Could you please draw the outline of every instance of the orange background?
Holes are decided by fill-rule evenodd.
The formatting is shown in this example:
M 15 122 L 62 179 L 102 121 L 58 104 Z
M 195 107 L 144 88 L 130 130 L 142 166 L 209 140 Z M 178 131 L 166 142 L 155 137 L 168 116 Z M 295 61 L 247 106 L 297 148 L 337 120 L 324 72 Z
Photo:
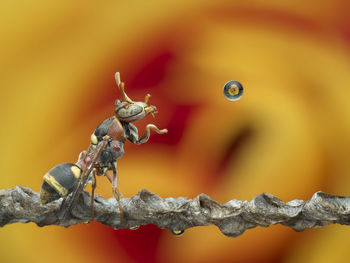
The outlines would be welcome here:
M 350 7 L 347 0 L 309 1 L 182 1 L 101 1 L 96 5 L 83 1 L 38 1 L 2 1 L 0 11 L 0 85 L 1 89 L 0 118 L 1 190 L 20 185 L 39 191 L 43 174 L 58 163 L 75 162 L 80 152 L 88 147 L 90 135 L 99 123 L 113 114 L 114 101 L 119 95 L 113 77 L 114 71 L 120 71 L 128 94 L 132 99 L 142 101 L 146 93 L 153 94 L 150 102 L 158 107 L 160 113 L 136 124 L 140 131 L 149 121 L 170 131 L 167 135 L 152 134 L 149 143 L 139 146 L 127 143 L 124 157 L 118 161 L 119 187 L 126 198 L 145 188 L 164 197 L 185 196 L 191 198 L 202 192 L 223 203 L 233 198 L 248 200 L 263 192 L 270 192 L 285 201 L 296 199 L 309 199 L 315 191 L 322 190 L 333 194 L 350 195 L 350 145 Z M 0 229 L 0 262 L 9 262 L 169 262 L 347 262 L 350 245 L 350 227 L 336 225 L 298 233 L 279 225 L 266 228 L 255 228 L 234 239 L 223 236 L 215 226 L 188 229 L 182 237 L 175 237 L 170 232 L 151 225 L 136 230 L 115 230 L 97 223 L 78 225 L 67 229 L 53 226 L 40 228 L 33 224 L 13 224 Z M 242 99 L 233 103 L 224 99 L 222 86 L 231 79 L 240 81 L 245 89 Z M 111 197 L 111 186 L 105 178 L 99 178 L 97 193 L 105 197 Z

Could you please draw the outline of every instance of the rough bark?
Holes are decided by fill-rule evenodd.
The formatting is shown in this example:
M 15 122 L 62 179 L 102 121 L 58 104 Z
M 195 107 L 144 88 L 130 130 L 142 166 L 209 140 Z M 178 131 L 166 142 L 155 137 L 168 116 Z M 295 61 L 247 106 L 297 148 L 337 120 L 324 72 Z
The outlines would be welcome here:
M 236 237 L 240 235 L 247 229 L 259 226 L 265 227 L 276 224 L 280 224 L 290 227 L 296 231 L 302 231 L 308 228 L 319 227 L 336 223 L 346 225 L 350 225 L 350 197 L 335 196 L 321 192 L 315 193 L 309 201 L 295 200 L 285 203 L 278 198 L 270 194 L 264 193 L 257 196 L 251 201 L 232 200 L 224 204 L 219 203 L 202 193 L 192 200 L 183 197 L 175 198 L 171 197 L 163 199 L 157 195 L 146 190 L 141 190 L 138 194 L 130 198 L 122 198 L 121 202 L 124 213 L 124 224 L 120 225 L 120 220 L 118 206 L 114 198 L 106 199 L 96 195 L 94 204 L 96 221 L 114 228 L 131 228 L 147 224 L 154 224 L 161 228 L 166 228 L 170 230 L 184 230 L 188 228 L 197 226 L 216 225 L 225 236 Z M 60 219 L 62 198 L 46 205 L 41 205 L 39 195 L 30 188 L 17 186 L 14 189 L 0 190 L 0 226 L 18 222 L 24 223 L 33 222 L 39 226 L 58 225 L 66 227 L 91 220 L 90 215 L 90 196 L 89 192 L 83 192 L 75 206 L 65 219 Z

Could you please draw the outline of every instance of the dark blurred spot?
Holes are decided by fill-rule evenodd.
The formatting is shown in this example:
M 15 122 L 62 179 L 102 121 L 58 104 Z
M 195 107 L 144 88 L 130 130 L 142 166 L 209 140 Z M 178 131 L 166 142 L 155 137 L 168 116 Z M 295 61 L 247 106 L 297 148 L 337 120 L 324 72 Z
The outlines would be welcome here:
M 215 176 L 215 180 L 217 180 L 224 175 L 227 168 L 229 164 L 233 166 L 238 159 L 240 159 L 238 157 L 242 148 L 246 146 L 248 142 L 252 139 L 255 133 L 255 132 L 251 126 L 244 126 L 233 138 L 232 136 L 231 142 L 228 144 L 224 154 L 223 155 L 221 160 L 217 165 L 216 172 L 212 174 L 216 175 Z

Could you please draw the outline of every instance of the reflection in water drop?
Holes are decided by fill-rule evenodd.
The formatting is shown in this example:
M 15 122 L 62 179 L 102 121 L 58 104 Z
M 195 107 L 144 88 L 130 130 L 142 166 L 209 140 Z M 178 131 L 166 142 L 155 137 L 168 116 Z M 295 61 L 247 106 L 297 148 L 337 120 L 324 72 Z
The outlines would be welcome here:
M 177 235 L 175 236 L 179 236 L 183 235 L 184 231 L 185 230 L 171 230 L 172 234 Z
M 139 229 L 139 226 L 137 225 L 133 226 L 132 226 L 128 229 L 132 230 L 136 230 Z
M 243 93 L 243 87 L 241 83 L 237 81 L 231 80 L 225 84 L 224 89 L 223 88 L 224 95 L 228 100 L 233 101 L 239 100 L 242 97 Z

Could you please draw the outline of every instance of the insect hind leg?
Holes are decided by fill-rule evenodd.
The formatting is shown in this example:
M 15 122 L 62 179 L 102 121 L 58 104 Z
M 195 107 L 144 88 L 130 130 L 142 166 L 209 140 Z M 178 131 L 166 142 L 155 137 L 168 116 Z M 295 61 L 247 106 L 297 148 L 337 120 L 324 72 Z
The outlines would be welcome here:
M 124 224 L 124 215 L 123 210 L 121 205 L 120 200 L 122 197 L 122 195 L 117 186 L 118 178 L 116 168 L 116 164 L 112 165 L 113 177 L 109 174 L 107 173 L 105 174 L 109 181 L 111 182 L 112 186 L 112 192 L 118 204 L 119 209 L 120 213 L 120 223 L 123 224 Z
M 97 183 L 96 185 L 96 169 L 94 169 L 92 173 L 92 185 L 91 196 L 90 209 L 90 213 L 92 221 L 96 220 L 95 219 L 94 212 L 94 196 L 96 195 L 94 195 Z

